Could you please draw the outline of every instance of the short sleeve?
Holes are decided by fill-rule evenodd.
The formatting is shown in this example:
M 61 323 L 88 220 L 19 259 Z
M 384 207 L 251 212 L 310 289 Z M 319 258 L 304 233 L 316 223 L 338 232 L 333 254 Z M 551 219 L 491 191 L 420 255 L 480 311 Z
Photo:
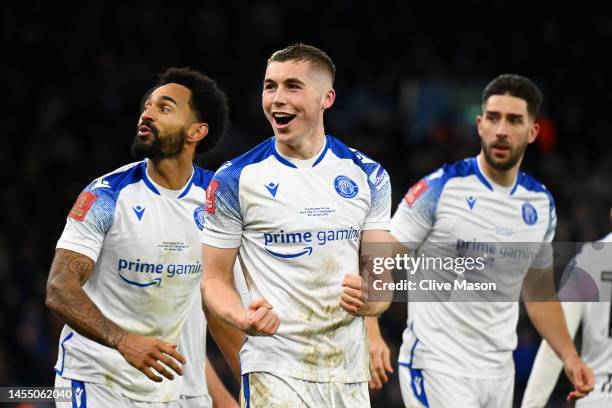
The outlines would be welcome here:
M 63 232 L 56 246 L 58 248 L 66 249 L 83 254 L 96 261 L 103 245 L 104 239 L 113 222 L 116 203 L 116 198 L 112 190 L 100 189 L 91 189 L 93 183 L 80 194 L 68 215 L 66 224 Z
M 202 243 L 211 246 L 219 248 L 236 248 L 240 246 L 242 236 L 243 226 L 242 217 L 240 208 L 239 187 L 239 173 L 235 172 L 232 168 L 226 168 L 222 167 L 215 175 L 207 188 L 205 206 L 206 213 L 205 218 L 205 224 L 202 236 Z
M 436 217 L 436 210 L 440 195 L 446 180 L 443 168 L 422 179 L 410 188 L 399 205 L 391 221 L 391 234 L 400 242 L 412 249 L 416 249 L 424 241 L 433 227 Z
M 548 226 L 543 238 L 541 246 L 531 265 L 531 268 L 541 269 L 549 267 L 553 265 L 553 249 L 552 244 L 555 234 L 557 220 L 555 206 L 552 196 L 549 192 L 548 195 L 550 201 Z
M 391 187 L 390 178 L 385 170 L 382 166 L 378 166 L 377 170 L 372 172 L 368 179 L 371 196 L 371 206 L 366 218 L 364 225 L 363 230 L 389 230 L 391 207 Z

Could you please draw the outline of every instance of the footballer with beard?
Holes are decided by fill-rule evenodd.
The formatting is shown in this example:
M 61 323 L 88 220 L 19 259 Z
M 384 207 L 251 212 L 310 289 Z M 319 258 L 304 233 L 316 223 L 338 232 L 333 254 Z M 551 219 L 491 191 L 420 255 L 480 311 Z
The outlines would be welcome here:
M 481 257 L 487 260 L 483 273 L 438 269 L 418 271 L 426 279 L 481 282 L 487 278 L 496 279 L 498 290 L 480 296 L 473 293 L 461 293 L 457 289 L 429 302 L 411 302 L 399 357 L 399 373 L 402 396 L 407 407 L 488 407 L 511 408 L 514 384 L 514 366 L 512 354 L 517 344 L 516 328 L 519 315 L 518 298 L 523 295 L 527 312 L 534 326 L 563 362 L 567 376 L 575 388 L 567 399 L 580 398 L 593 389 L 593 374 L 577 354 L 559 304 L 554 298 L 552 245 L 556 223 L 555 207 L 551 193 L 540 183 L 519 169 L 527 147 L 536 140 L 540 128 L 536 120 L 542 97 L 541 92 L 532 81 L 522 76 L 503 74 L 491 81 L 483 91 L 482 112 L 475 120 L 481 141 L 481 154 L 443 167 L 420 180 L 406 194 L 392 219 L 391 233 L 409 252 L 420 255 L 429 251 L 440 257 Z M 369 332 L 372 344 L 381 343 L 377 330 Z M 533 256 L 505 256 L 501 254 L 529 254 Z
M 57 406 L 108 407 L 156 406 L 161 407 L 213 406 L 204 381 L 204 353 L 192 353 L 197 344 L 185 344 L 183 326 L 187 319 L 197 342 L 203 347 L 205 327 L 198 284 L 202 273 L 200 235 L 203 228 L 203 197 L 214 172 L 193 165 L 196 154 L 215 147 L 225 132 L 228 122 L 228 99 L 212 79 L 196 71 L 184 68 L 170 68 L 160 75 L 159 83 L 143 98 L 132 154 L 139 161 L 125 165 L 91 182 L 80 195 L 68 215 L 65 228 L 59 240 L 47 284 L 46 305 L 66 323 L 60 336 L 55 387 L 72 387 L 72 402 L 57 402 Z M 209 380 L 210 396 L 214 398 L 212 386 L 219 386 L 219 381 Z M 235 406 L 226 390 L 227 406 Z

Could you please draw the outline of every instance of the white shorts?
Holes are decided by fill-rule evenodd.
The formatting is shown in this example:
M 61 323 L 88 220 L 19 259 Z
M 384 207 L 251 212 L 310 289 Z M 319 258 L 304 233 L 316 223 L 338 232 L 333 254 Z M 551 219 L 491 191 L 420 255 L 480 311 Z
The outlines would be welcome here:
M 353 383 L 314 382 L 306 381 L 265 372 L 252 372 L 242 376 L 242 388 L 240 396 L 240 402 L 241 408 L 280 408 L 284 407 L 299 408 L 370 408 L 370 403 L 367 382 Z
M 124 396 L 119 392 L 111 388 L 101 384 L 85 382 L 69 379 L 56 375 L 55 380 L 55 387 L 72 387 L 72 402 L 55 402 L 57 408 L 105 408 L 109 407 L 118 408 L 179 408 L 179 401 L 161 402 L 149 402 L 132 400 Z
M 492 380 L 459 377 L 432 370 L 412 368 L 400 362 L 399 371 L 400 387 L 405 406 L 409 408 L 445 408 L 450 407 L 473 408 L 511 408 L 513 399 L 514 377 L 513 375 L 504 378 Z
M 179 404 L 180 408 L 213 408 L 212 398 L 208 395 L 202 395 L 200 396 L 181 396 L 179 400 Z

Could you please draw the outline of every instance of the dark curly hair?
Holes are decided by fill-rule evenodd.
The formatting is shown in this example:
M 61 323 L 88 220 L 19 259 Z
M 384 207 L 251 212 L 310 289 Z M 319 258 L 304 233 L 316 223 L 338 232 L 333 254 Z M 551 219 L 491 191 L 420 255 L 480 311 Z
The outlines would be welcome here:
M 228 127 L 229 117 L 229 108 L 226 94 L 220 89 L 215 81 L 209 77 L 195 70 L 188 68 L 181 68 L 171 67 L 159 75 L 159 81 L 156 86 L 146 94 L 150 94 L 154 89 L 170 83 L 174 83 L 187 87 L 191 92 L 190 107 L 196 116 L 197 120 L 208 124 L 208 133 L 206 137 L 197 144 L 196 149 L 196 153 L 202 153 L 213 149 L 217 147 Z

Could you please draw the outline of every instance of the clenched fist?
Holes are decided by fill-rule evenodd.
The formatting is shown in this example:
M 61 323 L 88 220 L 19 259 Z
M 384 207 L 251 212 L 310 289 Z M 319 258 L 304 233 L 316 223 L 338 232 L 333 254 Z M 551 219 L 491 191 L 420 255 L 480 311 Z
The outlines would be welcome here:
M 246 311 L 244 318 L 239 323 L 239 328 L 245 333 L 252 336 L 263 335 L 272 335 L 276 334 L 280 321 L 277 315 L 272 311 L 273 307 L 263 298 L 252 301 L 251 303 Z
M 342 284 L 343 291 L 340 297 L 340 306 L 350 314 L 356 316 L 375 316 L 380 314 L 389 307 L 390 302 L 379 301 L 375 302 L 368 302 L 367 293 L 367 288 L 364 279 L 360 276 L 352 274 L 346 274 Z

